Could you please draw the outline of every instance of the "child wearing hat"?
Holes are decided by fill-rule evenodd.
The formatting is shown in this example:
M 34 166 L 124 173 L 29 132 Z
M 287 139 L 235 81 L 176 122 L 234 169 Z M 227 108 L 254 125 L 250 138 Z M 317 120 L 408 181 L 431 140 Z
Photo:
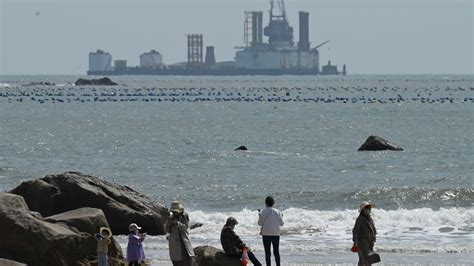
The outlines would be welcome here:
M 138 233 L 141 228 L 135 223 L 133 223 L 129 225 L 129 234 L 127 248 L 127 261 L 129 262 L 128 266 L 139 266 L 140 262 L 144 261 L 145 257 L 143 248 L 142 243 L 146 237 L 146 233 L 142 234 Z
M 107 266 L 108 264 L 108 246 L 111 242 L 110 238 L 112 234 L 109 228 L 105 227 L 101 227 L 99 231 L 100 232 L 94 235 L 94 236 L 97 242 L 97 248 L 98 266 Z

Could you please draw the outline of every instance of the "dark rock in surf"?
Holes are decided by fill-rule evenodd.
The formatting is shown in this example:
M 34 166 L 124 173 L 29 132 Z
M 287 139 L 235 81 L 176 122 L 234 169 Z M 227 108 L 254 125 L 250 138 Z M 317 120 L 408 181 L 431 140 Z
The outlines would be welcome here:
M 369 136 L 366 141 L 362 144 L 358 150 L 359 151 L 377 151 L 386 150 L 403 151 L 403 148 L 402 148 L 396 144 L 390 142 L 384 139 L 377 136 Z
M 143 231 L 151 235 L 157 235 L 164 234 L 164 224 L 169 214 L 166 208 L 154 202 L 144 195 L 128 187 L 119 185 L 96 177 L 76 172 L 66 172 L 66 173 L 55 175 L 48 175 L 43 178 L 24 182 L 12 190 L 11 193 L 23 196 L 30 209 L 38 212 L 45 217 L 85 207 L 99 208 L 103 211 L 114 234 L 128 234 L 128 225 L 131 223 L 138 223 L 143 229 Z
M 195 256 L 193 258 L 193 265 L 200 266 L 219 266 L 223 265 L 228 266 L 242 266 L 240 259 L 236 257 L 232 257 L 228 256 L 221 250 L 212 246 L 199 246 L 194 249 Z
M 239 146 L 239 147 L 235 149 L 235 151 L 242 150 L 248 150 L 247 147 L 242 145 L 243 146 Z
M 51 82 L 41 81 L 39 82 L 30 82 L 29 84 L 25 84 L 21 86 L 55 86 L 56 84 Z
M 107 222 L 104 215 L 101 210 L 95 209 L 80 210 L 74 213 L 59 215 L 55 218 L 45 219 L 32 215 L 24 199 L 20 196 L 8 193 L 0 193 L 0 234 L 3 238 L 0 242 L 0 257 L 31 265 L 90 265 L 91 261 L 96 260 L 96 242 L 92 235 L 97 232 L 101 226 L 108 226 Z M 112 243 L 109 247 L 109 265 L 123 265 L 125 261 L 120 247 L 116 241 L 112 241 Z M 91 232 L 87 232 L 80 230 L 82 226 L 81 224 L 85 224 L 89 227 Z M 98 224 L 88 224 L 93 222 Z
M 75 83 L 76 86 L 92 85 L 103 86 L 110 86 L 119 85 L 106 77 L 98 79 L 85 79 L 79 78 Z

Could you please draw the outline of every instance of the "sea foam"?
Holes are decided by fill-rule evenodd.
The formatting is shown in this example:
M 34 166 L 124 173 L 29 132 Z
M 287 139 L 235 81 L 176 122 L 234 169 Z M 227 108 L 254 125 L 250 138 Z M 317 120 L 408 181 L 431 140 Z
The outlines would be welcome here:
M 470 208 L 454 208 L 434 210 L 428 208 L 391 210 L 373 209 L 373 215 L 378 232 L 376 247 L 379 251 L 401 253 L 408 252 L 447 252 L 451 253 L 464 252 L 474 252 L 473 242 L 474 238 L 474 210 Z M 324 211 L 295 208 L 289 208 L 282 211 L 285 224 L 281 229 L 282 249 L 297 251 L 335 251 L 349 249 L 352 243 L 352 228 L 358 214 L 357 210 Z M 195 241 L 201 244 L 212 244 L 219 246 L 219 239 L 220 231 L 228 216 L 234 216 L 239 222 L 236 231 L 244 240 L 256 246 L 257 250 L 261 248 L 259 230 L 257 223 L 258 216 L 256 210 L 243 209 L 242 211 L 225 213 L 219 212 L 189 211 L 193 222 L 200 222 L 205 225 L 192 231 L 192 236 Z
M 455 208 L 434 210 L 427 208 L 409 210 L 405 209 L 393 210 L 373 209 L 373 215 L 378 233 L 375 248 L 378 252 L 389 253 L 470 253 L 474 252 L 474 210 L 470 208 Z M 352 244 L 352 228 L 357 217 L 357 210 L 326 211 L 310 210 L 295 208 L 283 209 L 283 217 L 285 224 L 281 229 L 281 240 L 280 249 L 284 252 L 292 254 L 310 254 L 314 252 L 349 252 Z M 238 212 L 207 212 L 196 210 L 189 211 L 189 215 L 192 219 L 191 223 L 200 222 L 205 225 L 191 231 L 191 240 L 194 246 L 205 245 L 210 245 L 220 248 L 220 230 L 229 216 L 235 217 L 239 222 L 235 229 L 236 233 L 254 250 L 258 252 L 263 252 L 257 221 L 257 210 L 244 209 Z M 167 250 L 168 244 L 165 236 L 149 236 L 144 244 L 145 249 L 159 251 Z M 122 246 L 126 247 L 126 236 L 119 236 L 118 239 Z

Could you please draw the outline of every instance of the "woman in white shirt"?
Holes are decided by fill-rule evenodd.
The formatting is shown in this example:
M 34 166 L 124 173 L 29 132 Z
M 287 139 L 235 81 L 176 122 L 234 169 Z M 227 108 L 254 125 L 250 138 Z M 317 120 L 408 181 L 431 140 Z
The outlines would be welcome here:
M 259 212 L 259 216 L 258 223 L 261 227 L 261 231 L 260 233 L 262 236 L 265 253 L 266 266 L 271 266 L 271 246 L 273 246 L 273 252 L 275 259 L 276 266 L 280 266 L 279 242 L 280 238 L 280 226 L 283 226 L 282 213 L 277 209 L 273 208 L 275 203 L 273 197 L 269 196 L 265 199 L 266 208 L 260 211 Z

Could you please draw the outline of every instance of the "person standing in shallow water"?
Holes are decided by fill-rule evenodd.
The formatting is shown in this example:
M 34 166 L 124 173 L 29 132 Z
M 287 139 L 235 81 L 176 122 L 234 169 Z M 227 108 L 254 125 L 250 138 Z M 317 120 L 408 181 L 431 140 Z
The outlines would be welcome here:
M 376 240 L 376 235 L 377 233 L 374 222 L 371 216 L 372 207 L 375 207 L 375 205 L 371 203 L 367 202 L 361 202 L 359 209 L 359 215 L 352 230 L 353 234 L 353 245 L 358 247 L 358 254 L 359 258 L 358 265 L 371 265 L 368 261 L 368 256 L 373 250 L 374 245 Z
M 282 213 L 277 209 L 273 207 L 275 203 L 273 197 L 269 196 L 265 199 L 266 208 L 259 212 L 259 216 L 258 223 L 261 227 L 261 232 L 265 253 L 266 266 L 271 266 L 271 246 L 273 246 L 273 252 L 275 259 L 276 266 L 280 266 L 279 241 L 280 243 L 280 226 L 283 226 L 284 224 L 282 217 Z
M 171 202 L 170 215 L 165 225 L 167 233 L 169 233 L 168 242 L 169 240 L 169 249 L 170 257 L 174 266 L 191 266 L 194 253 L 189 237 L 189 218 L 188 214 L 184 212 L 184 207 L 177 201 Z

